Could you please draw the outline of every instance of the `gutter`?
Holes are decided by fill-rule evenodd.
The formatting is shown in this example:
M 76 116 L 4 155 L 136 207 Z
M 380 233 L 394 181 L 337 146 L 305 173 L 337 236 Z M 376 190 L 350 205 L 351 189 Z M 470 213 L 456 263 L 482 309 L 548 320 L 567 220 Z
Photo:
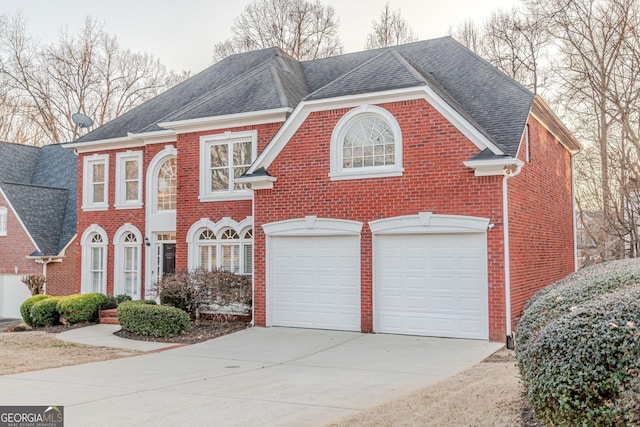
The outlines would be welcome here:
M 509 218 L 508 213 L 509 209 L 508 202 L 508 180 L 516 176 L 521 172 L 522 166 L 518 164 L 511 167 L 506 167 L 502 170 L 504 175 L 502 184 L 503 188 L 503 218 L 504 240 L 504 247 L 505 301 L 506 339 L 506 345 L 508 349 L 514 350 L 514 334 L 512 330 L 511 307 L 511 294 L 510 271 L 510 257 L 509 234 Z

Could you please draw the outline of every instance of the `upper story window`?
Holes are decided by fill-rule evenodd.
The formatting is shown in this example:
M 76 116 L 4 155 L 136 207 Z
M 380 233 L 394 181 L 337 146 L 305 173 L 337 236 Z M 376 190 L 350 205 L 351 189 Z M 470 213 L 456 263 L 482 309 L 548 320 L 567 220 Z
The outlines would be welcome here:
M 129 151 L 124 153 L 118 153 L 116 156 L 116 202 L 115 206 L 117 209 L 132 208 L 138 208 L 142 207 L 142 152 L 138 151 L 134 152 Z
M 109 168 L 108 161 L 108 155 L 93 155 L 84 158 L 83 167 L 83 203 L 82 208 L 85 210 L 103 210 L 108 209 L 108 172 Z
M 8 213 L 8 211 L 6 207 L 0 207 L 0 236 L 6 236 L 7 234 Z
M 236 178 L 240 177 L 247 171 L 257 155 L 257 135 L 256 131 L 231 133 L 227 132 L 223 134 L 206 136 L 200 139 L 200 200 L 239 199 L 249 199 L 253 196 L 246 184 L 236 182 Z
M 402 164 L 402 137 L 400 128 L 394 117 L 387 110 L 373 106 L 357 107 L 344 115 L 333 131 L 331 142 L 331 164 L 330 177 L 335 180 L 401 176 L 403 171 Z
M 177 162 L 175 157 L 165 160 L 164 162 L 160 167 L 157 180 L 157 211 L 176 210 L 177 192 Z

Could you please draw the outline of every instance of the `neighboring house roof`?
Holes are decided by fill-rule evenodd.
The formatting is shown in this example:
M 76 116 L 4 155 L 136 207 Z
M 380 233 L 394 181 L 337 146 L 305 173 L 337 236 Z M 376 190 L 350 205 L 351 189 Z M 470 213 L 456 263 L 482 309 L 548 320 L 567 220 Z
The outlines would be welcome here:
M 73 144 L 127 137 L 129 133 L 140 134 L 164 130 L 157 124 L 203 118 L 295 107 L 302 102 L 423 86 L 428 86 L 506 155 L 516 156 L 534 99 L 534 94 L 450 37 L 308 61 L 298 62 L 277 48 L 273 48 L 233 55 L 225 59 L 78 139 Z
M 59 144 L 36 147 L 0 142 L 0 187 L 37 246 L 41 256 L 57 256 L 68 244 L 76 233 L 77 179 L 77 157 L 73 151 L 65 149 Z

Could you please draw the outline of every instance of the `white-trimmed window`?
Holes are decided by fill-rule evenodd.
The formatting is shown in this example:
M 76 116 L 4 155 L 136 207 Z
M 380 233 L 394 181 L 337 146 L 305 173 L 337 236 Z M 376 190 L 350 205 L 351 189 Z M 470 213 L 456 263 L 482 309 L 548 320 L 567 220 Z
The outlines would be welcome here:
M 175 157 L 171 157 L 163 162 L 159 169 L 157 180 L 157 211 L 176 210 L 177 194 L 177 161 Z
M 245 132 L 227 132 L 223 134 L 204 136 L 200 138 L 200 200 L 239 199 L 250 199 L 252 194 L 247 185 L 234 181 L 247 171 L 257 155 L 257 132 L 253 131 Z
M 330 177 L 335 180 L 401 176 L 403 171 L 402 162 L 402 137 L 400 128 L 394 116 L 385 109 L 375 106 L 365 106 L 353 109 L 343 116 L 334 129 L 331 141 L 331 162 Z
M 83 234 L 81 243 L 82 245 L 82 277 L 81 288 L 83 293 L 97 292 L 106 294 L 106 285 L 107 245 L 107 238 L 106 233 L 100 226 L 92 225 Z
M 134 299 L 140 299 L 142 236 L 138 229 L 130 224 L 124 224 L 116 233 L 114 237 L 115 254 L 114 295 L 126 294 L 130 296 Z
M 253 241 L 252 228 L 244 223 L 238 224 L 231 220 L 232 226 L 226 225 L 222 222 L 217 225 L 207 220 L 202 220 L 195 224 L 189 232 L 189 236 L 187 240 L 189 244 L 189 262 L 190 268 L 200 268 L 210 271 L 216 269 L 228 271 L 238 274 L 253 275 Z
M 142 207 L 142 151 L 128 151 L 116 154 L 116 172 L 115 205 L 116 209 L 137 208 Z
M 108 172 L 109 168 L 108 155 L 98 155 L 94 155 L 85 157 L 83 163 L 83 210 L 103 210 L 108 209 Z
M 0 236 L 5 236 L 7 235 L 8 213 L 8 209 L 5 207 L 0 207 Z

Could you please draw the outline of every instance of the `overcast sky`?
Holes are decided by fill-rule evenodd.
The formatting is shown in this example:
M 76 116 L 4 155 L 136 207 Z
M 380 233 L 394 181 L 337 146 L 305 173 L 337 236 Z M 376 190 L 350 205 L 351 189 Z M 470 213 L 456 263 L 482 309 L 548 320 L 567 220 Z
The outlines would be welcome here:
M 170 68 L 177 71 L 190 70 L 195 74 L 212 63 L 212 45 L 229 37 L 234 18 L 241 14 L 244 8 L 252 0 L 0 0 L 0 14 L 15 15 L 20 10 L 27 21 L 29 33 L 45 42 L 53 41 L 61 27 L 68 26 L 71 31 L 81 28 L 86 16 L 92 16 L 104 24 L 107 32 L 117 37 L 121 47 L 153 54 Z M 495 8 L 512 8 L 519 0 L 390 0 L 391 9 L 399 9 L 421 40 L 439 37 L 447 35 L 449 27 L 469 18 L 484 20 Z M 339 33 L 345 49 L 345 53 L 363 50 L 366 37 L 371 28 L 371 23 L 378 18 L 387 0 L 321 0 L 321 3 L 333 5 L 340 20 Z

